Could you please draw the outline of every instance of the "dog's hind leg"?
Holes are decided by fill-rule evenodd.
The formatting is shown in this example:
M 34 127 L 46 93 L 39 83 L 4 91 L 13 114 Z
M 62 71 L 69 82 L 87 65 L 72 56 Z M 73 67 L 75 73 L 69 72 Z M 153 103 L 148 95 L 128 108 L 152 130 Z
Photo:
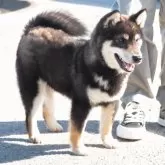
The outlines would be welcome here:
M 84 105 L 85 104 L 74 102 L 73 100 L 72 107 L 71 115 L 70 128 L 70 138 L 72 150 L 73 153 L 77 155 L 86 155 L 87 153 L 81 137 L 82 133 L 84 130 L 86 122 L 85 123 L 88 114 L 89 112 L 89 107 Z
M 47 85 L 46 86 L 46 90 L 44 103 L 43 108 L 43 116 L 48 127 L 51 131 L 57 132 L 61 132 L 63 129 L 61 125 L 57 122 L 55 116 L 54 101 L 54 90 L 50 87 Z
M 101 113 L 100 130 L 101 137 L 103 144 L 106 148 L 116 148 L 117 144 L 117 142 L 112 136 L 112 131 L 113 121 L 116 110 L 116 104 L 118 103 L 114 102 L 112 103 L 111 103 L 107 106 L 103 106 L 102 109 Z
M 31 57 L 29 56 L 28 55 L 29 59 L 25 57 L 25 60 L 20 58 L 17 58 L 16 63 L 16 67 L 17 77 L 20 93 L 25 110 L 26 120 L 26 127 L 28 132 L 29 138 L 33 143 L 40 143 L 38 126 L 37 125 L 37 112 L 42 108 L 44 97 L 45 83 L 42 82 L 44 81 L 39 80 L 36 65 L 32 62 L 33 60 L 29 58 Z
M 44 100 L 45 88 L 46 84 L 41 80 L 39 80 L 37 86 L 38 84 L 38 92 L 34 99 L 33 100 L 32 106 L 31 110 L 27 113 L 26 117 L 26 121 L 29 135 L 30 140 L 34 143 L 41 143 L 41 140 L 39 136 L 40 134 L 38 129 L 37 122 L 38 112 L 42 110 L 42 108 Z

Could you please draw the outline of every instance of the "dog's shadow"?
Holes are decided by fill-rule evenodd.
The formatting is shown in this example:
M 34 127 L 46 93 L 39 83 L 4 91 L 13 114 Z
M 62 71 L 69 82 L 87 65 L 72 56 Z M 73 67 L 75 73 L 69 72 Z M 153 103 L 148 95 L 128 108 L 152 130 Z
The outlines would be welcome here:
M 12 122 L 0 122 L 0 149 L 1 147 L 0 154 L 0 163 L 5 163 L 22 160 L 26 159 L 30 159 L 37 156 L 52 155 L 72 155 L 71 151 L 70 150 L 69 141 L 68 144 L 47 144 L 41 145 L 33 144 L 29 143 L 29 140 L 25 138 L 20 138 L 20 135 L 24 135 L 27 134 L 27 133 L 24 121 L 14 121 Z M 88 121 L 86 129 L 87 132 L 96 134 L 100 131 L 98 131 L 99 126 L 99 122 L 95 120 L 91 121 Z M 39 129 L 42 134 L 46 134 L 50 133 L 50 132 L 43 121 L 39 121 L 38 124 Z M 68 122 L 69 121 L 63 120 L 58 122 L 63 126 L 63 132 L 60 134 L 64 133 L 68 133 Z
M 39 145 L 35 144 L 31 145 L 21 145 L 20 142 L 27 142 L 27 140 L 23 140 L 18 138 L 0 138 L 0 148 L 1 146 L 0 155 L 0 163 L 7 163 L 15 161 L 30 159 L 34 157 L 40 156 L 51 155 L 59 155 L 64 154 L 62 155 L 69 154 L 67 155 L 71 154 L 68 144 L 51 144 Z

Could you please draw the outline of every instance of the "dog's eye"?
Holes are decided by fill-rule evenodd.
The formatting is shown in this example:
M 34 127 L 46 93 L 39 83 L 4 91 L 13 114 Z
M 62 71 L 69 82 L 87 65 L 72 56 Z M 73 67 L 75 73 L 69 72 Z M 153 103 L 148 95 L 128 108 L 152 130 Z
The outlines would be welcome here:
M 137 42 L 141 40 L 141 38 L 139 34 L 136 34 L 134 40 L 135 38 L 135 42 Z
M 119 41 L 121 43 L 122 43 L 126 40 L 124 38 L 120 38 Z
M 135 41 L 137 42 L 141 39 L 139 38 L 135 39 Z
M 113 41 L 113 45 L 117 46 L 121 48 L 125 48 L 127 45 L 127 40 L 123 37 L 117 37 L 119 38 L 115 38 Z
M 125 39 L 122 37 L 123 38 L 118 38 L 117 41 L 118 44 L 124 44 L 125 43 Z

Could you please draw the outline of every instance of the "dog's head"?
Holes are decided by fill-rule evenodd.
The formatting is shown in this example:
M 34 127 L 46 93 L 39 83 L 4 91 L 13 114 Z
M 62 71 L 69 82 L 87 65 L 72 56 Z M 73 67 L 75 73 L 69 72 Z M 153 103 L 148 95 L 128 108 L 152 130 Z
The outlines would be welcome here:
M 146 10 L 144 9 L 137 12 L 137 13 L 127 17 L 128 16 L 122 16 L 118 10 L 114 11 L 110 13 L 109 13 L 102 18 L 97 25 L 92 35 L 92 44 L 94 48 L 94 53 L 99 55 L 104 61 L 107 66 L 113 69 L 115 69 L 120 73 L 124 73 L 124 72 L 128 73 L 133 71 L 135 67 L 136 64 L 140 64 L 142 60 L 141 46 L 142 44 L 142 29 L 144 25 L 146 18 Z

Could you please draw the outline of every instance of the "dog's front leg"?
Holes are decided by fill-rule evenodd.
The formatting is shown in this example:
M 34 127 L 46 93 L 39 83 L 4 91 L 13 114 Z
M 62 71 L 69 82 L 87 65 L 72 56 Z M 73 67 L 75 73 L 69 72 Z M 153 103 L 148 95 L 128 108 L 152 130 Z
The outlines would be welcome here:
M 112 131 L 113 121 L 115 114 L 116 110 L 117 102 L 114 102 L 107 105 L 108 106 L 103 106 L 102 109 L 101 113 L 100 130 L 101 137 L 103 144 L 106 148 L 116 148 L 117 144 L 117 140 L 115 140 L 112 136 Z
M 87 116 L 89 112 L 89 106 L 75 102 L 73 102 L 72 105 L 71 115 L 70 128 L 70 139 L 71 143 L 72 151 L 75 155 L 87 155 L 87 153 L 84 144 L 83 144 L 81 136 L 83 131 L 85 127 L 85 123 Z

